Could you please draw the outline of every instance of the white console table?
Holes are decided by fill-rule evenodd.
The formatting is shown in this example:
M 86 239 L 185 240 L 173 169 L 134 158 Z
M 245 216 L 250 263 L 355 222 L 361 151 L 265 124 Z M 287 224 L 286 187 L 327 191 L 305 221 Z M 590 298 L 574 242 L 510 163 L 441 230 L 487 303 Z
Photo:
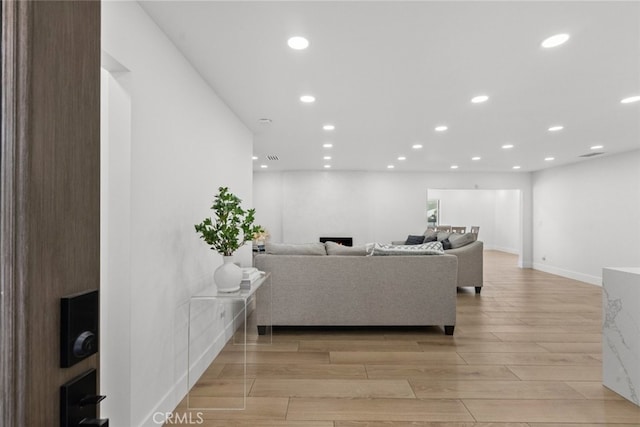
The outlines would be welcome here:
M 248 327 L 250 312 L 254 306 L 253 302 L 257 295 L 257 290 L 263 286 L 267 286 L 269 290 L 267 294 L 269 311 L 271 304 L 271 278 L 270 273 L 263 273 L 262 277 L 251 283 L 250 287 L 233 292 L 218 292 L 215 288 L 205 294 L 191 297 L 189 305 L 188 352 L 187 384 L 190 389 L 187 394 L 187 408 L 193 410 L 241 410 L 246 409 L 247 381 L 247 345 L 267 345 L 272 343 L 272 330 L 271 325 L 266 325 L 266 334 L 258 336 L 256 325 L 250 325 L 256 329 L 251 333 L 252 339 L 248 340 Z M 199 351 L 192 351 L 192 340 L 197 341 L 202 334 L 200 330 L 196 332 L 192 326 L 192 320 L 201 316 L 208 311 L 215 310 L 214 305 L 220 305 L 219 312 L 221 317 L 226 313 L 231 313 L 232 318 L 230 324 L 225 326 L 225 330 L 230 329 L 233 335 L 231 339 L 232 344 L 241 346 L 243 354 L 243 387 L 237 396 L 227 396 L 222 398 L 208 399 L 198 396 L 196 404 L 192 404 L 193 397 L 191 388 L 199 381 L 200 374 L 192 374 L 193 364 L 192 357 L 202 357 Z M 217 335 L 224 334 L 224 331 Z M 216 318 L 211 318 L 215 322 Z
M 640 268 L 603 268 L 603 385 L 640 407 Z

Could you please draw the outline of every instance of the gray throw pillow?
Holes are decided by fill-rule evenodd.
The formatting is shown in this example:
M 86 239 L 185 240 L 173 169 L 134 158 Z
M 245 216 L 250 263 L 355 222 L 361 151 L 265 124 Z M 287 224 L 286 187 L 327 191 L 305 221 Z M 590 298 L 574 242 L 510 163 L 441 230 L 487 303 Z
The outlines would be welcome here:
M 452 233 L 444 231 L 439 231 L 441 232 L 437 232 L 437 241 L 442 241 L 448 238 Z
M 454 249 L 473 243 L 476 239 L 477 234 L 473 233 L 458 234 L 454 233 L 449 236 L 448 239 L 451 244 L 451 248 Z
M 425 243 L 437 241 L 437 235 L 432 235 L 430 236 L 424 236 L 424 240 L 423 243 Z
M 331 241 L 325 242 L 326 251 L 328 255 L 357 256 L 363 256 L 367 255 L 366 246 L 355 246 L 351 247 L 339 244 Z
M 276 243 L 266 242 L 265 247 L 265 251 L 267 254 L 280 255 L 327 255 L 324 243 L 289 244 L 283 243 Z
M 425 237 L 425 241 L 427 238 L 436 237 L 437 237 L 437 232 L 434 230 L 436 229 L 428 229 L 423 233 Z

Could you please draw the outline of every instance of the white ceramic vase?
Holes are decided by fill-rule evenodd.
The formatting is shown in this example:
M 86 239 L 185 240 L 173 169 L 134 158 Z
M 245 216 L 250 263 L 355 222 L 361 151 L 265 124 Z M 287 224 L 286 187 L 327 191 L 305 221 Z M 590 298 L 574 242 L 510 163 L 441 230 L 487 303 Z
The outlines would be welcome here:
M 216 269 L 214 273 L 214 279 L 218 292 L 234 292 L 239 290 L 242 279 L 242 271 L 240 267 L 233 263 L 233 256 L 223 256 L 223 264 Z

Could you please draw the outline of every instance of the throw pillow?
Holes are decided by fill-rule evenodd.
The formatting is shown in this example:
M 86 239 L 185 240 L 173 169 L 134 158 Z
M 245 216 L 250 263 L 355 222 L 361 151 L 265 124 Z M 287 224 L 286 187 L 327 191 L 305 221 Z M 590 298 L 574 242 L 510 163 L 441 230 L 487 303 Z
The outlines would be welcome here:
M 434 242 L 432 241 L 437 241 L 437 235 L 433 234 L 435 235 L 425 236 L 424 239 L 423 243 Z
M 425 238 L 429 238 L 433 236 L 437 236 L 437 231 L 436 233 L 435 229 L 428 229 L 423 233 L 425 237 Z
M 350 247 L 330 241 L 325 242 L 326 249 L 327 255 L 358 256 L 363 256 L 367 255 L 367 251 L 366 246 L 354 246 Z
M 450 242 L 452 250 L 466 245 L 467 245 L 476 241 L 477 235 L 474 233 L 467 233 L 463 234 L 452 234 L 448 239 Z
M 409 235 L 405 241 L 405 245 L 419 245 L 423 243 L 425 239 L 425 235 Z
M 441 243 L 444 250 L 452 249 L 452 245 L 449 239 L 450 238 L 448 238 L 443 240 L 439 243 Z
M 275 243 L 267 242 L 265 245 L 265 250 L 267 254 L 280 255 L 327 255 L 324 243 L 291 244 L 281 243 Z
M 444 251 L 440 242 L 432 242 L 419 245 L 396 245 L 376 243 L 371 246 L 370 255 L 375 256 L 404 255 L 443 255 Z
M 437 232 L 437 241 L 442 241 L 448 238 L 452 233 L 445 231 L 439 231 L 441 232 Z

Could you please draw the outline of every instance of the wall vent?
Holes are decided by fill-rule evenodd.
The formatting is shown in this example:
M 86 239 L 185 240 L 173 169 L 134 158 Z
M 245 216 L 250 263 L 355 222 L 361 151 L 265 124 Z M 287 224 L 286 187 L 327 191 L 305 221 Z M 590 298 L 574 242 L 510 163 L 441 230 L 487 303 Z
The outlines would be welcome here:
M 267 155 L 266 158 L 271 161 L 275 161 L 279 160 L 279 157 L 276 155 Z
M 578 157 L 587 158 L 592 157 L 604 154 L 603 152 L 592 152 L 594 153 L 589 153 L 581 155 Z

